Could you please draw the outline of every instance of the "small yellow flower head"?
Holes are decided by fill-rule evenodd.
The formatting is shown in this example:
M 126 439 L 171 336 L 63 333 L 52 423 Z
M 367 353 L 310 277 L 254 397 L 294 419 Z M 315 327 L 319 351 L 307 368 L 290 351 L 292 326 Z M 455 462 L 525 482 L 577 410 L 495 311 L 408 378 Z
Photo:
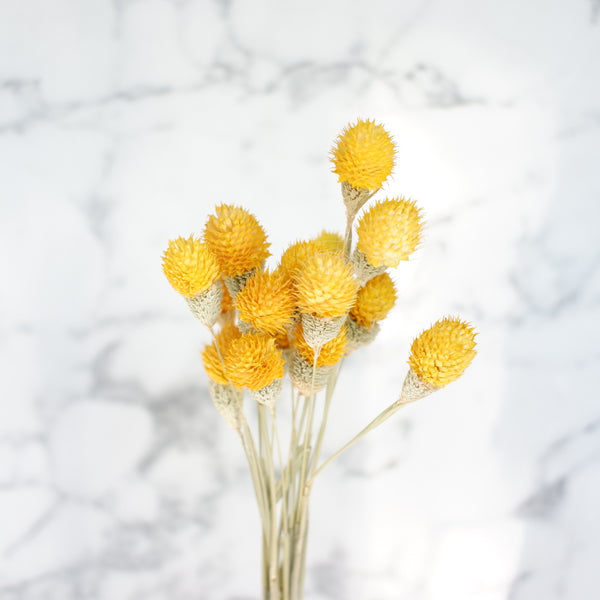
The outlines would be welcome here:
M 220 274 L 219 265 L 217 259 L 207 245 L 191 236 L 187 239 L 180 237 L 169 241 L 169 245 L 163 256 L 163 270 L 172 287 L 179 293 L 187 297 L 193 297 L 207 290 L 216 280 Z
M 411 349 L 411 354 L 408 362 L 412 370 L 425 382 L 438 388 L 443 387 L 459 378 L 472 360 L 476 353 L 475 329 L 458 318 L 448 317 L 438 321 L 431 327 L 420 334 L 413 342 Z
M 323 250 L 342 254 L 344 247 L 344 240 L 342 236 L 335 232 L 329 232 L 324 230 L 315 238 L 312 241 L 316 243 L 318 248 Z
M 215 215 L 209 216 L 204 231 L 204 240 L 218 260 L 223 274 L 228 277 L 234 277 L 261 266 L 263 262 L 270 254 L 268 250 L 269 245 L 264 230 L 255 217 L 243 208 L 231 205 L 222 204 L 215 208 Z
M 290 278 L 279 271 L 267 272 L 258 271 L 250 278 L 242 291 L 236 296 L 235 303 L 239 313 L 239 318 L 259 331 L 273 335 L 284 330 L 285 326 L 292 320 L 296 307 Z
M 211 380 L 222 385 L 227 385 L 229 382 L 222 357 L 226 357 L 227 351 L 232 341 L 242 336 L 242 334 L 235 324 L 229 321 L 224 324 L 222 329 L 216 336 L 216 341 L 205 347 L 202 353 L 202 358 L 205 369 Z
M 347 126 L 336 141 L 331 158 L 334 165 L 333 172 L 337 174 L 340 182 L 347 182 L 354 187 L 372 190 L 377 190 L 390 175 L 394 167 L 395 153 L 395 145 L 391 137 L 382 126 L 370 120 L 359 120 L 356 124 Z
M 278 270 L 291 278 L 301 269 L 310 256 L 322 251 L 322 247 L 315 241 L 299 241 L 290 245 L 284 252 L 281 258 Z
M 401 260 L 406 260 L 415 249 L 421 240 L 422 222 L 420 211 L 414 201 L 401 198 L 396 198 L 377 202 L 361 217 L 357 230 L 358 238 L 357 247 L 366 257 L 370 264 L 376 267 L 386 266 L 396 267 Z
M 329 252 L 341 254 L 343 251 L 344 241 L 341 235 L 336 233 L 323 231 L 316 237 L 307 241 L 298 241 L 292 244 L 286 249 L 281 258 L 279 270 L 292 278 L 301 269 L 310 257 L 323 252 Z
M 345 327 L 341 328 L 339 335 L 323 345 L 317 358 L 316 367 L 332 366 L 338 363 L 341 359 L 345 352 L 347 344 L 347 339 Z M 308 344 L 304 338 L 301 324 L 294 332 L 294 346 L 298 352 L 309 365 L 313 365 L 314 357 L 314 351 Z
M 232 384 L 238 388 L 247 388 L 251 390 L 258 390 L 283 377 L 284 371 L 284 362 L 281 351 L 276 348 L 275 339 L 261 333 L 250 333 L 234 340 L 230 344 L 225 358 L 226 372 Z
M 393 282 L 391 278 L 386 272 L 369 280 L 358 292 L 356 302 L 350 311 L 349 315 L 355 322 L 364 327 L 369 328 L 375 323 L 385 318 L 396 302 L 396 294 Z
M 297 272 L 294 278 L 296 292 L 297 304 L 301 311 L 322 318 L 340 317 L 348 312 L 354 303 L 358 285 L 353 277 L 351 267 L 337 254 L 324 252 L 309 257 L 301 270 Z

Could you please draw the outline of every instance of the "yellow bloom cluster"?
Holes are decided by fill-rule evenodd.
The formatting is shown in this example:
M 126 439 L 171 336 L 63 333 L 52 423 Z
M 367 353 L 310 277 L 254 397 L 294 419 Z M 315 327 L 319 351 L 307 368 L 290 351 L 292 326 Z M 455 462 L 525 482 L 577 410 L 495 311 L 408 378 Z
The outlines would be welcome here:
M 422 230 L 421 212 L 414 201 L 400 197 L 376 202 L 364 211 L 357 226 L 356 249 L 352 255 L 352 222 L 358 210 L 392 173 L 395 157 L 395 143 L 382 126 L 370 120 L 359 120 L 341 133 L 332 151 L 333 170 L 343 184 L 344 202 L 355 202 L 348 218 L 346 236 L 323 230 L 313 238 L 292 243 L 285 251 L 275 269 L 265 270 L 265 261 L 270 255 L 266 233 L 256 217 L 242 207 L 228 204 L 217 205 L 205 224 L 202 238 L 178 238 L 171 240 L 163 256 L 163 270 L 171 285 L 187 299 L 193 313 L 210 328 L 217 321 L 220 325 L 213 342 L 204 349 L 202 357 L 207 374 L 216 385 L 260 391 L 284 375 L 284 357 L 293 354 L 312 366 L 327 367 L 337 364 L 345 353 L 372 341 L 379 330 L 377 323 L 386 317 L 397 299 L 392 278 L 384 271 L 409 257 L 421 240 Z M 443 319 L 414 341 L 409 362 L 413 372 L 430 385 L 440 387 L 457 378 L 475 355 L 472 328 L 458 320 Z M 203 302 L 213 302 L 207 309 Z
M 388 269 L 409 258 L 421 241 L 423 224 L 420 209 L 413 200 L 400 197 L 384 199 L 364 208 L 392 173 L 395 166 L 395 144 L 388 132 L 373 120 L 359 120 L 342 131 L 331 152 L 334 173 L 338 175 L 346 215 L 344 235 L 324 230 L 310 238 L 295 242 L 286 249 L 275 268 L 266 268 L 270 245 L 265 231 L 255 216 L 239 205 L 219 204 L 205 222 L 202 238 L 172 239 L 163 255 L 163 270 L 170 284 L 183 296 L 194 317 L 208 328 L 213 341 L 202 350 L 202 360 L 209 380 L 208 391 L 218 412 L 239 434 L 246 453 L 263 525 L 264 597 L 296 598 L 301 594 L 305 560 L 309 494 L 315 477 L 335 458 L 402 407 L 417 400 L 459 378 L 475 356 L 475 331 L 471 325 L 455 317 L 444 318 L 420 334 L 412 343 L 407 374 L 398 395 L 386 409 L 322 463 L 320 454 L 334 389 L 344 356 L 373 342 L 381 329 L 380 322 L 396 304 L 396 291 Z M 293 389 L 291 406 L 280 413 L 291 417 L 289 444 L 280 444 L 275 404 L 282 392 L 286 372 Z M 244 395 L 252 398 L 256 420 L 245 418 Z M 290 448 L 285 459 L 280 448 Z M 311 187 L 301 182 L 304 191 Z M 290 210 L 287 219 L 295 218 Z

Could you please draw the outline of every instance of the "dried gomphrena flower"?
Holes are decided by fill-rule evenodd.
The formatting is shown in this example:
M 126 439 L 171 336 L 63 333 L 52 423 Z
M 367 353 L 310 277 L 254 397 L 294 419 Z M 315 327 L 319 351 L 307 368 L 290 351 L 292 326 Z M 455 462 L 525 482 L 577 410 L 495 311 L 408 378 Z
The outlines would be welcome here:
M 476 353 L 475 331 L 473 327 L 456 317 L 447 317 L 438 321 L 432 326 L 420 334 L 412 343 L 410 357 L 408 361 L 410 368 L 419 379 L 436 388 L 441 388 L 459 378 L 471 362 Z
M 422 225 L 420 210 L 412 200 L 400 198 L 382 200 L 374 204 L 360 219 L 357 230 L 358 237 L 357 248 L 366 258 L 368 262 L 375 267 L 395 267 L 403 260 L 407 260 L 411 253 L 415 250 L 421 239 Z
M 271 272 L 265 271 L 258 271 L 248 280 L 243 290 L 238 293 L 235 300 L 235 305 L 238 310 L 240 320 L 250 325 L 256 330 L 273 336 L 284 331 L 286 326 L 290 323 L 295 313 L 296 308 L 291 279 L 280 271 Z
M 264 230 L 255 217 L 245 209 L 237 206 L 223 204 L 216 206 L 214 215 L 209 216 L 204 231 L 204 239 L 207 245 L 217 258 L 222 272 L 226 277 L 231 278 L 242 275 L 260 267 L 269 255 L 269 244 Z
M 355 304 L 351 309 L 349 314 L 350 318 L 363 327 L 369 328 L 375 323 L 385 318 L 396 302 L 396 294 L 393 282 L 389 274 L 383 273 L 369 280 L 358 292 Z
M 321 252 L 308 257 L 302 268 L 294 275 L 294 282 L 298 307 L 302 312 L 323 318 L 339 317 L 348 313 L 355 301 L 358 285 L 353 276 L 352 269 L 339 254 L 327 252 Z
M 391 174 L 394 168 L 395 150 L 394 142 L 382 125 L 377 124 L 371 120 L 360 120 L 346 127 L 336 141 L 331 153 L 331 159 L 334 165 L 333 172 L 337 174 L 340 182 L 346 182 L 355 188 L 362 188 L 368 190 L 377 190 Z
M 276 347 L 274 338 L 261 333 L 250 333 L 233 340 L 229 345 L 225 357 L 226 373 L 230 382 L 237 388 L 247 388 L 254 391 L 262 389 L 277 380 L 282 378 L 284 373 L 284 363 L 281 351 Z
M 309 258 L 324 249 L 316 242 L 312 241 L 301 240 L 293 243 L 286 249 L 282 255 L 278 269 L 288 277 L 293 278 Z
M 183 296 L 191 298 L 206 291 L 220 277 L 220 270 L 218 261 L 207 245 L 191 236 L 187 239 L 180 237 L 169 241 L 169 245 L 163 255 L 163 270 L 168 280 L 174 289 Z

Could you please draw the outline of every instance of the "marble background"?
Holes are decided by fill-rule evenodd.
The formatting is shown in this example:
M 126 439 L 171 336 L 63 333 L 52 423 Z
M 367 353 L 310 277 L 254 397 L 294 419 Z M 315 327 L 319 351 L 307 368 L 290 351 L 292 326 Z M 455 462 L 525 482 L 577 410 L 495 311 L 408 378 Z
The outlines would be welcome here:
M 273 1 L 211 0 L 3 0 L 0 4 L 0 338 L 0 600 L 257 600 L 259 596 L 259 533 L 254 499 L 239 443 L 211 406 L 198 353 L 208 337 L 164 279 L 159 260 L 169 238 L 199 232 L 216 202 L 239 203 L 255 213 L 268 232 L 275 258 L 291 240 L 343 227 L 343 205 L 327 158 L 331 143 L 344 125 L 358 116 L 377 119 L 395 136 L 399 151 L 396 173 L 382 194 L 411 196 L 422 206 L 428 223 L 423 247 L 394 273 L 400 300 L 375 345 L 349 359 L 341 379 L 324 452 L 334 450 L 398 395 L 412 337 L 448 312 L 471 320 L 479 329 L 479 355 L 461 381 L 407 409 L 332 465 L 314 489 L 307 586 L 310 600 L 592 600 L 600 594 L 600 241 L 600 2 L 596 0 L 436 0 Z

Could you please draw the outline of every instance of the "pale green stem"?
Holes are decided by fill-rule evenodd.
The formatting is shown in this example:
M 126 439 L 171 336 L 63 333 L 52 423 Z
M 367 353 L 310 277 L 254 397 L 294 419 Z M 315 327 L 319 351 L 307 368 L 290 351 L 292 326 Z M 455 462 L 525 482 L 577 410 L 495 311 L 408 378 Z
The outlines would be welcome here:
M 255 445 L 247 422 L 244 417 L 239 433 L 250 470 L 262 524 L 263 536 L 267 536 L 266 525 L 266 520 L 267 516 L 266 507 L 266 494 L 264 488 L 264 482 L 259 469 Z
M 269 438 L 267 428 L 267 418 L 266 407 L 262 404 L 258 404 L 259 420 L 262 424 L 261 428 L 265 453 L 267 478 L 268 478 L 270 530 L 269 547 L 269 589 L 270 591 L 269 600 L 279 600 L 279 590 L 278 573 L 279 557 L 277 539 L 278 532 L 277 525 L 277 503 L 275 493 L 275 475 L 273 459 L 272 444 Z
M 290 546 L 288 526 L 288 511 L 286 494 L 282 492 L 281 497 L 282 504 L 281 511 L 281 525 L 279 530 L 280 540 L 283 535 L 283 556 L 282 579 L 283 600 L 289 600 L 289 578 L 290 556 Z M 288 482 L 286 472 L 284 469 L 280 440 L 277 426 L 275 408 L 272 406 L 270 410 L 272 422 L 272 427 L 278 458 L 281 473 L 280 478 L 282 482 L 282 486 L 284 490 L 288 490 Z
M 311 465 L 309 471 L 309 478 L 317 465 L 323 441 L 327 423 L 329 410 L 331 402 L 343 360 L 342 361 L 337 365 L 335 373 L 328 383 L 326 391 L 326 395 L 321 424 L 317 440 L 311 461 Z M 300 534 L 306 540 L 308 533 L 308 513 L 310 494 L 312 487 L 307 483 L 305 486 L 305 501 L 303 519 L 303 525 Z M 300 587 L 300 593 L 299 597 L 303 599 L 304 591 L 307 545 L 305 540 L 300 561 L 300 573 L 299 577 Z
M 306 491 L 306 480 L 309 473 L 309 465 L 310 445 L 312 434 L 315 399 L 314 387 L 318 357 L 320 352 L 320 348 L 314 348 L 311 390 L 311 396 L 306 400 L 309 404 L 309 411 L 304 438 L 303 455 L 299 481 L 294 532 L 295 536 L 295 544 L 294 561 L 292 577 L 292 600 L 297 600 L 302 597 L 299 595 L 302 569 L 303 555 L 305 551 L 306 543 L 306 536 L 308 513 L 308 495 Z
M 328 382 L 327 386 L 322 419 L 311 463 L 311 473 L 316 468 L 320 454 L 325 433 L 331 402 L 343 361 L 343 357 L 336 367 L 335 373 Z
M 311 478 L 306 484 L 309 488 L 310 487 L 319 473 L 334 460 L 346 450 L 349 448 L 366 434 L 380 425 L 405 405 L 412 401 L 403 402 L 398 400 L 383 411 L 378 415 L 365 427 L 361 431 L 317 468 Z

